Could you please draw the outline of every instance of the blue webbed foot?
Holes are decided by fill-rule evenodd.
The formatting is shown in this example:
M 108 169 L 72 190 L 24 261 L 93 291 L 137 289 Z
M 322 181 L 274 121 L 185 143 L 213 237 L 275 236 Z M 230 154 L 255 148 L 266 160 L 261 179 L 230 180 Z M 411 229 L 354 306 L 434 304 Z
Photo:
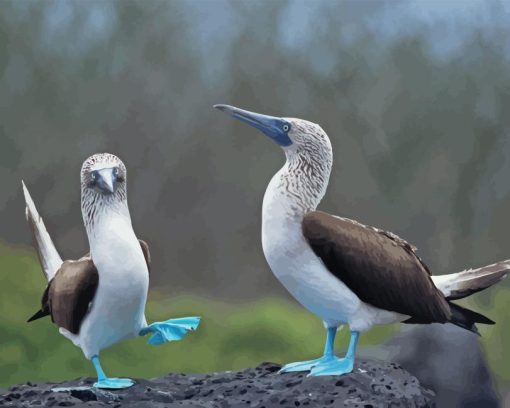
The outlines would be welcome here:
M 136 382 L 128 378 L 102 378 L 92 385 L 96 388 L 105 389 L 121 389 L 128 388 L 134 385 Z
M 359 336 L 359 332 L 355 331 L 351 331 L 351 337 L 347 353 L 345 358 L 339 358 L 334 355 L 334 341 L 337 329 L 336 327 L 327 327 L 327 336 L 324 354 L 321 358 L 309 361 L 293 363 L 285 365 L 279 372 L 281 373 L 299 371 L 310 371 L 309 376 L 341 375 L 349 373 L 353 371 L 357 344 Z
M 293 372 L 306 371 L 310 371 L 315 367 L 323 364 L 327 364 L 330 360 L 331 361 L 338 358 L 334 356 L 324 356 L 314 360 L 305 361 L 301 362 L 296 362 L 287 364 L 280 369 L 279 373 Z
M 134 385 L 136 381 L 126 378 L 111 378 L 107 377 L 102 368 L 100 362 L 98 354 L 91 357 L 91 361 L 93 364 L 96 370 L 98 378 L 97 382 L 93 384 L 93 387 L 103 389 L 121 389 L 130 387 Z
M 156 322 L 149 325 L 140 331 L 138 335 L 143 336 L 149 333 L 154 333 L 148 340 L 148 344 L 155 345 L 160 345 L 168 342 L 182 339 L 188 332 L 196 330 L 200 322 L 200 317 L 186 317 L 184 318 L 170 319 L 163 322 Z
M 342 358 L 335 357 L 329 361 L 314 366 L 308 376 L 317 376 L 336 375 L 340 375 L 349 373 L 353 371 L 354 363 L 354 358 L 348 358 L 350 357 Z

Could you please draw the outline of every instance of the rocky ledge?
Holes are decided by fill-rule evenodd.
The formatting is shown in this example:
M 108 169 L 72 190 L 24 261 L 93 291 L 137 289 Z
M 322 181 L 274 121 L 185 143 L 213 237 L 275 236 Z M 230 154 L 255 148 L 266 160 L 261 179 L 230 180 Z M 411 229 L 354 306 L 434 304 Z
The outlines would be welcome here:
M 8 390 L 0 390 L 0 406 L 11 407 L 135 407 L 139 408 L 150 407 L 206 407 L 210 408 L 239 407 L 278 408 L 291 407 L 357 407 L 361 408 L 390 407 L 434 407 L 434 393 L 421 386 L 417 379 L 396 364 L 368 360 L 359 362 L 352 373 L 345 376 L 307 377 L 305 373 L 296 373 L 278 374 L 281 365 L 270 363 L 263 363 L 257 367 L 235 372 L 225 372 L 193 375 L 171 374 L 150 380 L 137 380 L 136 385 L 128 389 L 117 391 L 87 389 L 64 392 L 52 392 L 53 387 L 65 387 L 90 386 L 94 381 L 91 377 L 60 383 L 28 384 L 11 386 Z

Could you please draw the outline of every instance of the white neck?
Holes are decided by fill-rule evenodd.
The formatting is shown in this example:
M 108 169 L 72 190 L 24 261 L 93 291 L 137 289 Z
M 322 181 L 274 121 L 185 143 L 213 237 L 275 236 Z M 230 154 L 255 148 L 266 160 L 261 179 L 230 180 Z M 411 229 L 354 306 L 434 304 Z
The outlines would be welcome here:
M 113 228 L 113 224 L 125 231 L 132 231 L 132 227 L 130 215 L 126 199 L 113 202 L 105 203 L 98 202 L 91 206 L 82 205 L 82 214 L 88 237 L 91 250 L 94 242 L 99 239 L 109 239 L 107 237 L 116 235 L 116 231 L 112 231 L 109 229 Z

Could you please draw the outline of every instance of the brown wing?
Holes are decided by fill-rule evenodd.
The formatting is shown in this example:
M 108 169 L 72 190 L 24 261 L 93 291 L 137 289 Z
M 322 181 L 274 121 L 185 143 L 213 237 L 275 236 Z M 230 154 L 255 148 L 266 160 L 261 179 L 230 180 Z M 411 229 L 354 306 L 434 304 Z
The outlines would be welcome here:
M 55 275 L 48 284 L 43 294 L 41 309 L 28 319 L 28 322 L 50 315 L 53 322 L 74 334 L 78 334 L 81 323 L 88 311 L 89 305 L 93 298 L 97 289 L 99 277 L 97 270 L 90 256 L 90 253 L 88 253 L 77 261 L 65 261 Z M 142 240 L 139 241 L 149 272 L 151 259 L 148 244 Z
M 150 268 L 151 258 L 148 244 L 144 241 L 139 239 L 139 241 L 144 257 L 146 261 L 147 267 L 150 274 Z
M 31 321 L 47 315 L 51 316 L 53 322 L 59 326 L 66 329 L 74 334 L 78 334 L 80 329 L 81 322 L 89 310 L 89 306 L 93 299 L 98 285 L 99 277 L 97 270 L 90 257 L 84 257 L 77 261 L 65 261 L 50 282 L 43 295 L 41 310 L 28 320 Z
M 451 320 L 451 312 L 449 304 L 433 283 L 428 268 L 415 253 L 415 248 L 394 234 L 363 225 L 351 220 L 333 216 L 322 212 L 317 211 L 306 214 L 302 226 L 304 235 L 316 255 L 320 257 L 330 272 L 350 288 L 362 301 L 378 308 L 411 316 L 408 322 L 419 323 L 444 322 Z

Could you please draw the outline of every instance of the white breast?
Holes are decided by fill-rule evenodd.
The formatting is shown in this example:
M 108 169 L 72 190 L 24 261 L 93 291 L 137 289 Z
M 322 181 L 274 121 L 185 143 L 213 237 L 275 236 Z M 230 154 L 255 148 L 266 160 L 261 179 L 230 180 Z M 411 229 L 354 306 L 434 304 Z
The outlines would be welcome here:
M 129 219 L 122 215 L 104 216 L 89 236 L 92 258 L 99 274 L 99 281 L 98 288 L 89 312 L 81 326 L 79 335 L 72 338 L 73 342 L 81 347 L 85 355 L 89 358 L 105 348 L 121 340 L 131 337 L 136 336 L 141 328 L 146 326 L 144 312 L 147 296 L 149 279 L 147 266 L 139 242 L 134 233 Z
M 317 257 L 302 234 L 302 222 L 303 216 L 296 207 L 294 197 L 285 193 L 280 182 L 280 175 L 278 172 L 271 181 L 264 196 L 262 222 L 262 245 L 266 259 L 274 274 L 289 292 L 307 309 L 318 316 L 330 327 L 348 323 L 352 330 L 364 331 L 369 329 L 375 324 L 385 324 L 403 320 L 405 316 L 376 308 L 363 302 L 342 282 L 329 271 L 319 257 Z
M 280 191 L 279 182 L 279 172 L 271 180 L 264 197 L 262 223 L 262 245 L 266 259 L 274 274 L 286 288 L 302 305 L 325 321 L 331 323 L 343 324 L 349 322 L 350 318 L 359 308 L 361 303 L 358 297 L 340 281 L 330 273 L 319 258 L 315 255 L 303 236 L 301 228 L 302 215 L 295 212 L 292 198 Z

